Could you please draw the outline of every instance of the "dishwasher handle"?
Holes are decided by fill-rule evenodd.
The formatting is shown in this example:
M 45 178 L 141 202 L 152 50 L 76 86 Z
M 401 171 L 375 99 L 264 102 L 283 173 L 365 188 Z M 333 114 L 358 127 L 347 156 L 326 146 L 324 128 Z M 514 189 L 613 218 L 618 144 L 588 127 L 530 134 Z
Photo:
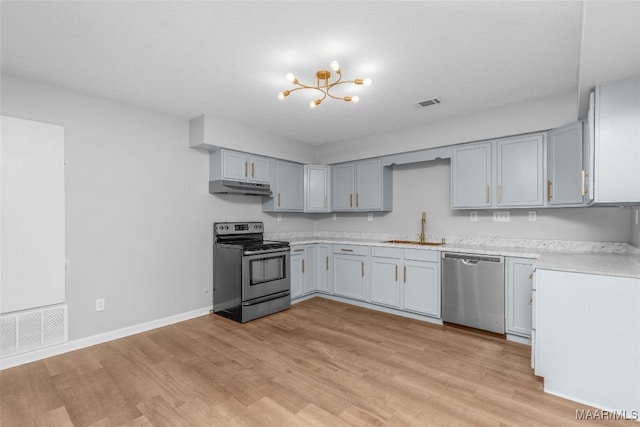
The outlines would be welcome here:
M 500 263 L 504 263 L 504 258 L 500 256 L 484 256 L 472 254 L 445 253 L 444 253 L 443 254 L 443 259 L 452 259 L 461 260 L 463 264 L 468 265 L 476 265 L 480 262 Z

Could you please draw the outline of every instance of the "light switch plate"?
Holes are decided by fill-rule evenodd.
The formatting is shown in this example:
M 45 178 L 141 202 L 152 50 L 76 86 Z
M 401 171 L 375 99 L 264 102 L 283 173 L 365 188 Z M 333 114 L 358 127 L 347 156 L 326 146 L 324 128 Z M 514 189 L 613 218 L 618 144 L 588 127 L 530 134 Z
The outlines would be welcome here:
M 371 221 L 369 222 L 373 221 L 373 214 L 369 213 L 367 216 L 367 221 Z
M 470 212 L 470 221 L 473 222 L 477 222 L 478 220 L 478 216 L 477 212 Z

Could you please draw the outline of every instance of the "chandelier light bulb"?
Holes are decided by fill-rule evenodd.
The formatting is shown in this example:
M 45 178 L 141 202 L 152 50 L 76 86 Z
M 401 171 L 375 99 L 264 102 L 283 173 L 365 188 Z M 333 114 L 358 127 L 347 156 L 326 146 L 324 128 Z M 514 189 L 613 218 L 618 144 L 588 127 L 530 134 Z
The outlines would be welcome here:
M 314 100 L 316 101 L 312 101 L 309 103 L 309 107 L 312 109 L 315 109 L 321 102 L 321 100 L 319 99 Z
M 280 100 L 284 100 L 285 96 L 283 92 L 280 92 L 278 95 L 278 99 Z
M 363 84 L 366 86 L 370 86 L 372 84 L 372 80 L 370 78 L 367 78 L 363 79 Z
M 296 81 L 296 80 L 295 76 L 291 73 L 287 73 L 286 75 L 286 79 L 290 82 L 292 82 L 292 83 Z
M 360 102 L 359 101 L 359 97 L 358 96 L 355 96 L 351 97 L 351 102 L 356 103 Z
M 330 62 L 330 65 L 331 69 L 336 72 L 340 71 L 340 67 L 338 61 L 334 60 Z

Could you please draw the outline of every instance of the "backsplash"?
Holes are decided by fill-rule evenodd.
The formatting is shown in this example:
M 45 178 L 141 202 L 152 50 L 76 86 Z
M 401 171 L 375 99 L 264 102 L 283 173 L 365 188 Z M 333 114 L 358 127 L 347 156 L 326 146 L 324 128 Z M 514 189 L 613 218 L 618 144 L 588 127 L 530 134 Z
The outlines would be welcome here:
M 447 244 L 454 245 L 484 246 L 489 247 L 518 248 L 524 248 L 554 251 L 622 253 L 640 254 L 640 250 L 626 243 L 608 242 L 576 241 L 533 239 L 507 238 L 497 237 L 475 237 L 453 236 L 427 235 L 425 239 L 429 242 L 439 242 L 444 237 Z M 311 232 L 265 233 L 265 238 L 279 240 L 322 239 L 340 239 L 360 241 L 375 241 L 379 242 L 390 240 L 416 240 L 416 235 L 408 233 L 385 233 L 363 232 L 337 232 L 318 231 Z

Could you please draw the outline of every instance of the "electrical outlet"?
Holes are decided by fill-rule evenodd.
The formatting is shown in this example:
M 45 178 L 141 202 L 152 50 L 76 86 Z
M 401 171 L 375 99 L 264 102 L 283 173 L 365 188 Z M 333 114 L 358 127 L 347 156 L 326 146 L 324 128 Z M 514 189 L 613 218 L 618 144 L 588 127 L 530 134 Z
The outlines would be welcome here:
M 282 220 L 282 216 L 281 214 L 277 214 L 277 218 L 276 216 L 277 222 L 281 222 Z
M 473 222 L 477 222 L 478 220 L 478 216 L 477 212 L 471 212 L 470 215 L 470 221 Z
M 332 214 L 332 220 L 335 221 L 337 220 L 337 214 L 333 213 L 335 214 Z
M 528 220 L 531 222 L 535 222 L 537 219 L 536 211 L 529 211 L 528 214 Z
M 96 311 L 104 311 L 105 307 L 105 300 L 103 299 L 96 299 L 96 303 L 95 301 L 96 307 Z
M 493 215 L 493 221 L 496 222 L 510 222 L 510 213 L 507 211 L 502 211 L 498 212 L 494 212 Z
M 369 222 L 373 221 L 373 214 L 369 213 L 367 216 L 367 221 L 371 221 Z

